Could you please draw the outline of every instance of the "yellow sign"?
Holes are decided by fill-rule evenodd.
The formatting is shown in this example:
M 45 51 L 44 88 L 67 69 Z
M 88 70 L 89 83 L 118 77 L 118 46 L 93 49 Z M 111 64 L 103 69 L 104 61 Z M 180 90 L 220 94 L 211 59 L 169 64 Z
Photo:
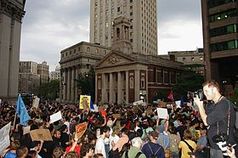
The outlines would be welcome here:
M 90 106 L 91 96 L 85 95 L 80 95 L 80 99 L 79 106 L 80 109 L 85 109 L 83 110 L 88 109 L 90 108 Z

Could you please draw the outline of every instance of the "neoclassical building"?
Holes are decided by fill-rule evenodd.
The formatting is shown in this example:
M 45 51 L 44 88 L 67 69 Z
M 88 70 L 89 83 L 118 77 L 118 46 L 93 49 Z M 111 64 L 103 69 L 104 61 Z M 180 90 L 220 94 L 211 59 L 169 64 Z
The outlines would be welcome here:
M 119 104 L 124 103 L 131 103 L 138 100 L 142 99 L 146 101 L 146 102 L 150 102 L 152 98 L 158 91 L 162 89 L 166 89 L 170 90 L 172 86 L 176 84 L 176 79 L 178 74 L 183 70 L 182 63 L 176 62 L 169 60 L 160 58 L 158 55 L 145 55 L 142 53 L 132 52 L 132 47 L 129 36 L 128 29 L 130 25 L 129 19 L 123 17 L 119 17 L 114 20 L 113 31 L 113 39 L 112 48 L 111 52 L 102 59 L 96 66 L 96 88 L 96 95 L 95 102 L 100 103 L 115 103 Z
M 75 103 L 78 101 L 80 93 L 77 87 L 76 83 L 76 79 L 78 79 L 79 72 L 80 73 L 87 73 L 90 69 L 91 67 L 95 68 L 96 62 L 99 62 L 104 56 L 110 52 L 110 49 L 106 47 L 96 44 L 85 42 L 80 42 L 76 44 L 65 49 L 60 52 L 61 53 L 60 66 L 60 75 L 61 77 L 60 82 L 61 80 L 60 87 L 60 98 L 61 102 L 71 103 Z
M 21 29 L 22 19 L 25 13 L 24 8 L 25 4 L 25 0 L 1 0 L 0 3 L 0 75 L 0 98 L 3 99 L 14 99 L 17 97 L 18 91 L 18 83 L 19 63 L 20 41 L 21 33 Z

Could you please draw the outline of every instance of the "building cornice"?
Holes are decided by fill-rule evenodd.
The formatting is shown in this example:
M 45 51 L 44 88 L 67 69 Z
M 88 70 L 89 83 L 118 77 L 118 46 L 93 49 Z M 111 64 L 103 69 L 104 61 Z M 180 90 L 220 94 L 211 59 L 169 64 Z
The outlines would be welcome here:
M 16 1 L 17 0 L 1 0 L 0 3 L 0 11 L 1 13 L 13 18 L 18 21 L 21 22 L 22 19 L 25 14 L 24 7 L 24 2 L 22 5 L 21 3 Z

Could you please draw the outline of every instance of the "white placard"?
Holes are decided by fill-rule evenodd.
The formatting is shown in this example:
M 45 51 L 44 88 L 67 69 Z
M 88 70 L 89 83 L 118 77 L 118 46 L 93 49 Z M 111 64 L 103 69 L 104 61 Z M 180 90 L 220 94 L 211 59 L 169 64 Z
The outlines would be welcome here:
M 181 108 L 181 100 L 177 100 L 179 101 L 175 101 L 176 107 L 177 108 Z
M 53 123 L 57 121 L 62 119 L 62 115 L 60 110 L 59 112 L 56 113 L 51 115 L 50 118 L 50 123 Z
M 0 155 L 10 144 L 10 139 L 9 135 L 11 127 L 11 122 L 10 122 L 1 129 L 0 130 Z
M 138 100 L 140 101 L 133 102 L 133 105 L 142 105 L 143 104 L 143 100 Z
M 25 126 L 27 127 L 23 127 L 23 135 L 28 134 L 26 133 L 30 133 L 30 126 Z
M 164 119 L 168 119 L 169 114 L 168 116 L 168 110 L 165 108 L 157 108 L 158 119 L 159 118 Z
M 36 95 L 33 101 L 32 107 L 38 108 L 40 100 L 40 97 L 39 99 Z

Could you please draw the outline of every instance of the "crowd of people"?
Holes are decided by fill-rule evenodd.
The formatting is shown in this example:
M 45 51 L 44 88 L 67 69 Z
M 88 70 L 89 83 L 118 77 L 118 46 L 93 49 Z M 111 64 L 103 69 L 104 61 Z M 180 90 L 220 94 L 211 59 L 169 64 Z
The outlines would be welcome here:
M 235 158 L 235 147 L 234 139 L 229 140 L 229 144 L 233 145 L 232 147 L 223 152 L 213 143 L 211 143 L 210 135 L 214 135 L 214 130 L 211 132 L 208 131 L 214 128 L 213 122 L 220 119 L 224 119 L 223 116 L 217 116 L 211 111 L 215 110 L 208 106 L 204 109 L 199 98 L 193 100 L 198 106 L 198 110 L 192 103 L 185 103 L 180 106 L 173 104 L 169 107 L 159 103 L 155 105 L 102 105 L 97 112 L 86 109 L 79 109 L 78 105 L 68 104 L 62 104 L 54 102 L 44 102 L 40 103 L 38 108 L 34 108 L 27 106 L 28 112 L 31 118 L 28 122 L 28 126 L 30 130 L 39 129 L 49 129 L 52 136 L 53 141 L 32 141 L 31 137 L 29 133 L 24 133 L 24 126 L 18 124 L 19 120 L 17 118 L 15 127 L 12 128 L 10 135 L 10 146 L 0 155 L 4 158 L 97 158 L 155 158 L 189 158 L 191 157 L 202 158 L 215 157 L 210 155 L 216 151 L 211 152 L 212 149 L 220 150 L 222 155 L 226 155 L 232 158 Z M 0 105 L 0 123 L 1 127 L 14 120 L 15 111 L 16 107 L 5 102 Z M 75 128 L 77 124 L 87 122 L 87 129 L 81 138 L 75 132 Z M 159 117 L 156 110 L 158 107 L 167 108 L 169 116 L 163 119 Z M 62 119 L 50 124 L 50 115 L 59 111 L 62 113 Z M 206 88 L 205 95 L 209 98 L 209 89 L 213 84 L 208 83 L 203 86 Z M 226 97 L 215 100 L 215 105 Z M 227 117 L 232 119 L 230 122 L 234 121 L 234 115 Z M 209 109 L 209 113 L 204 112 L 207 107 Z M 215 84 L 215 88 L 219 91 Z M 221 130 L 223 128 L 221 123 Z

